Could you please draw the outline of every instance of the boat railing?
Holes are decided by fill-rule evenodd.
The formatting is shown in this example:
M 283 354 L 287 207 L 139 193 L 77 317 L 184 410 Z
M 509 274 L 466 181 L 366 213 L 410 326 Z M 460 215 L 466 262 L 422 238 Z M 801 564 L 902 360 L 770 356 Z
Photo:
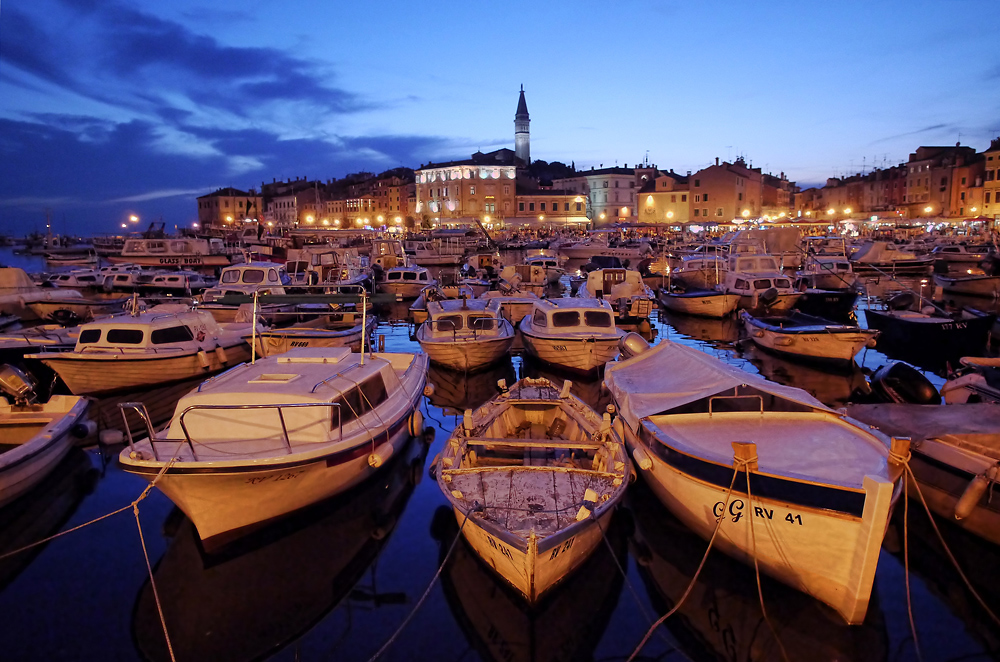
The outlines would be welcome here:
M 429 325 L 432 332 L 451 333 L 453 342 L 459 338 L 468 339 L 469 331 L 473 340 L 477 340 L 480 335 L 489 336 L 497 335 L 504 318 L 496 318 L 484 316 L 466 320 L 468 325 L 461 329 L 456 329 L 454 323 L 449 320 L 426 320 L 424 323 Z M 488 329 L 485 323 L 489 323 Z
M 709 397 L 709 409 L 708 413 L 711 417 L 714 412 L 713 407 L 716 400 L 754 399 L 755 398 L 759 401 L 760 407 L 759 411 L 762 416 L 764 413 L 764 404 L 762 396 L 755 394 L 738 394 L 734 395 L 720 395 Z
M 194 459 L 199 460 L 194 445 L 202 442 L 192 439 L 184 418 L 191 412 L 198 410 L 231 410 L 276 409 L 281 426 L 283 440 L 287 454 L 293 453 L 284 414 L 285 408 L 319 407 L 337 408 L 337 440 L 342 441 L 342 425 L 341 404 L 336 402 L 319 402 L 268 404 L 193 404 L 184 409 L 178 418 L 184 436 L 184 440 L 176 439 L 156 439 L 148 412 L 144 404 L 136 402 L 119 403 L 125 423 L 130 449 L 135 450 L 133 439 L 126 415 L 126 409 L 133 409 L 145 423 L 154 459 L 160 461 L 155 442 L 171 441 L 176 442 L 186 442 Z

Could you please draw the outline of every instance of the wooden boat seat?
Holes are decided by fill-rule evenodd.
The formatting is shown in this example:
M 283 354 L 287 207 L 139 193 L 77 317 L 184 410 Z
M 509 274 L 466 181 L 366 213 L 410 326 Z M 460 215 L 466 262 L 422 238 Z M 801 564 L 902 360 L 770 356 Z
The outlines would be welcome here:
M 547 448 L 570 449 L 597 450 L 602 446 L 588 439 L 577 441 L 566 439 L 539 440 L 529 439 L 494 438 L 470 438 L 462 440 L 468 445 L 485 446 L 500 445 L 518 448 L 525 448 L 542 447 Z

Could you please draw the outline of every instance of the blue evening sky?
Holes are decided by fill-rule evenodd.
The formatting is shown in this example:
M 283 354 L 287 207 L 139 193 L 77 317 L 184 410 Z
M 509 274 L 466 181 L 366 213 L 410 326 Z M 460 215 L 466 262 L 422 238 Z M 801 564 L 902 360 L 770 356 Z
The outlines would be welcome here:
M 519 85 L 524 84 L 531 118 L 531 157 L 575 163 L 579 167 L 649 162 L 683 172 L 738 155 L 806 186 L 876 165 L 900 163 L 919 145 L 964 143 L 981 150 L 1000 133 L 1000 54 L 996 0 L 857 2 L 592 2 L 321 2 L 66 0 L 7 0 L 0 5 L 0 233 L 21 233 L 44 225 L 44 209 L 50 209 L 57 231 L 113 232 L 129 213 L 186 226 L 197 216 L 195 197 L 225 185 L 246 189 L 276 178 L 333 178 L 353 172 L 467 157 L 474 150 L 513 146 L 513 119 Z

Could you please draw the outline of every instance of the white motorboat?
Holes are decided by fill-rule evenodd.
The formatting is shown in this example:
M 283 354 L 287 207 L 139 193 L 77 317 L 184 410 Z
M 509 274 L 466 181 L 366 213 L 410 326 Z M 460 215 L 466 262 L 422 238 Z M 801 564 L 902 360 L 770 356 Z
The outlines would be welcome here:
M 551 251 L 544 251 L 542 254 L 530 255 L 524 258 L 524 264 L 541 267 L 544 269 L 545 273 L 546 282 L 551 285 L 557 284 L 566 271 L 563 265 L 566 258 L 561 259 Z
M 636 324 L 648 319 L 653 309 L 654 293 L 644 282 L 640 273 L 636 270 L 624 269 L 596 269 L 588 273 L 586 282 L 578 289 L 577 296 L 581 298 L 590 298 L 603 299 L 611 303 L 618 324 Z
M 46 281 L 46 285 L 66 291 L 82 291 L 103 290 L 104 284 L 105 276 L 95 269 L 75 269 L 68 272 L 58 272 L 50 275 Z
M 592 409 L 570 393 L 571 381 L 558 390 L 546 379 L 524 379 L 475 411 L 466 410 L 462 425 L 450 436 L 437 466 L 437 482 L 453 509 L 464 537 L 479 556 L 532 604 L 577 568 L 602 542 L 614 509 L 624 494 L 631 468 L 621 438 L 613 431 L 609 414 L 602 420 Z
M 991 498 L 994 487 L 1000 480 L 1000 413 L 994 403 L 980 403 L 940 405 L 892 404 L 848 405 L 848 415 L 879 428 L 885 434 L 911 436 L 911 469 L 932 512 L 945 519 L 996 545 L 1000 545 L 1000 502 Z M 908 490 L 911 498 L 920 500 L 912 481 Z
M 427 305 L 428 319 L 416 330 L 416 339 L 431 361 L 448 368 L 463 372 L 473 371 L 495 363 L 508 355 L 515 338 L 515 332 L 511 323 L 501 315 L 500 300 L 462 300 L 431 301 Z
M 854 272 L 851 262 L 845 257 L 829 257 L 809 255 L 805 260 L 801 269 L 795 272 L 796 277 L 805 282 L 808 288 L 828 290 L 840 290 L 853 288 L 857 281 L 857 276 Z
M 946 274 L 934 273 L 933 278 L 936 286 L 941 287 L 943 291 L 962 295 L 995 298 L 1000 297 L 1000 275 L 988 275 L 984 273 L 973 273 L 969 268 L 968 273 L 954 274 Z
M 489 300 L 494 299 L 500 301 L 501 314 L 516 328 L 523 318 L 531 313 L 535 303 L 539 300 L 538 296 L 532 293 L 519 293 L 507 294 L 497 291 L 488 291 L 479 298 L 482 300 Z
M 756 313 L 780 314 L 791 310 L 802 294 L 792 286 L 792 281 L 779 270 L 777 259 L 770 255 L 740 255 L 731 257 L 729 267 L 719 288 L 726 293 L 737 294 L 741 297 L 738 307 Z
M 705 317 L 721 318 L 731 315 L 736 308 L 740 301 L 740 295 L 727 293 L 718 289 L 707 289 L 689 288 L 682 291 L 669 291 L 665 289 L 659 289 L 658 301 L 667 309 L 674 312 Z
M 799 389 L 779 385 L 728 365 L 696 349 L 664 340 L 659 345 L 607 368 L 604 381 L 619 409 L 623 432 L 637 467 L 656 495 L 675 516 L 706 540 L 715 535 L 714 546 L 776 578 L 832 606 L 850 624 L 864 621 L 883 537 L 894 501 L 900 493 L 901 462 L 907 453 L 906 440 L 890 440 L 829 408 Z
M 12 397 L 13 405 L 0 397 L 0 508 L 26 492 L 54 469 L 78 440 L 93 432 L 97 428 L 85 418 L 91 401 L 82 397 L 55 395 L 43 404 L 34 403 L 33 385 L 23 373 L 9 365 L 0 366 L 0 390 Z
M 450 299 L 475 299 L 475 293 L 473 289 L 464 285 L 431 285 L 422 289 L 419 296 L 409 307 L 410 316 L 414 323 L 420 324 L 426 321 L 428 315 L 427 308 L 428 303 L 436 301 L 442 301 Z
M 503 292 L 510 293 L 518 292 L 524 294 L 533 294 L 540 297 L 544 295 L 549 284 L 546 267 L 542 265 L 518 264 L 513 264 L 502 267 L 499 277 L 498 289 Z
M 398 265 L 385 270 L 382 279 L 377 285 L 378 291 L 396 295 L 406 299 L 416 299 L 425 287 L 437 284 L 437 280 L 433 278 L 427 268 L 414 265 Z
M 945 402 L 949 404 L 984 403 L 1000 404 L 1000 359 L 992 357 L 965 356 L 960 358 L 960 362 L 963 367 L 954 373 L 950 377 L 940 389 L 940 393 Z
M 205 382 L 178 402 L 173 418 L 164 431 L 137 442 L 130 441 L 119 457 L 122 467 L 151 481 L 160 473 L 156 486 L 192 520 L 205 546 L 209 549 L 300 509 L 340 493 L 372 476 L 422 428 L 422 419 L 417 409 L 429 364 L 424 354 L 383 353 L 361 354 L 342 348 L 304 348 L 241 365 Z
M 589 259 L 595 256 L 602 256 L 617 257 L 623 259 L 636 259 L 652 253 L 652 249 L 646 241 L 634 246 L 614 245 L 603 235 L 595 235 L 588 239 L 569 246 L 560 246 L 559 253 L 571 259 Z
M 560 368 L 577 372 L 588 373 L 599 370 L 619 354 L 618 343 L 625 333 L 616 327 L 611 306 L 607 301 L 596 299 L 561 298 L 535 301 L 531 314 L 523 318 L 519 326 L 526 351 L 536 359 Z
M 935 258 L 927 256 L 919 256 L 914 253 L 902 250 L 894 244 L 884 241 L 871 241 L 862 246 L 851 258 L 854 272 L 862 275 L 883 273 L 900 274 L 925 274 L 931 271 Z
M 189 379 L 219 371 L 250 359 L 250 348 L 242 338 L 251 332 L 252 325 L 248 323 L 219 324 L 208 311 L 192 310 L 178 303 L 154 307 L 145 313 L 114 315 L 80 326 L 75 348 L 71 352 L 28 354 L 25 358 L 38 359 L 57 373 L 73 394 L 105 394 L 142 386 L 151 386 Z
M 86 298 L 81 296 L 61 296 L 71 293 L 67 292 L 55 292 L 51 298 L 31 302 L 27 305 L 35 315 L 40 319 L 69 325 L 91 320 L 95 318 L 121 312 L 130 300 L 128 297 L 97 299 Z M 75 290 L 72 294 L 80 295 Z
M 344 312 L 339 320 L 330 318 L 324 328 L 302 327 L 293 327 L 265 330 L 256 335 L 256 349 L 259 356 L 266 357 L 285 353 L 295 348 L 312 347 L 348 347 L 353 351 L 361 351 L 363 330 L 367 331 L 364 335 L 366 345 L 370 343 L 378 322 L 376 315 L 367 315 L 362 324 L 362 314 L 354 312 Z M 254 342 L 254 335 L 244 337 L 247 342 Z
M 228 296 L 277 295 L 287 294 L 284 287 L 288 280 L 284 265 L 267 262 L 252 262 L 254 263 L 234 265 L 223 270 L 216 287 L 206 289 L 202 295 L 202 303 L 198 308 L 208 311 L 220 322 L 232 322 L 236 320 L 241 306 L 221 303 L 222 299 Z M 261 307 L 261 314 L 292 312 L 292 305 L 267 304 Z
M 46 253 L 44 257 L 46 262 L 49 266 L 92 265 L 97 265 L 99 262 L 99 257 L 96 251 L 91 249 L 88 251 L 77 253 Z
M 78 291 L 70 289 L 61 290 L 56 288 L 38 286 L 21 268 L 9 267 L 0 267 L 0 315 L 10 314 L 16 315 L 26 321 L 38 319 L 36 315 L 30 308 L 30 303 L 52 299 L 64 300 L 74 297 L 82 298 L 82 294 Z
M 178 237 L 176 238 L 133 238 L 127 239 L 119 255 L 111 255 L 107 258 L 114 264 L 124 263 L 169 268 L 185 268 L 218 267 L 231 265 L 231 259 L 221 238 L 210 238 Z
M 983 261 L 993 253 L 988 247 L 972 247 L 962 244 L 947 244 L 935 246 L 929 256 L 935 259 L 943 260 L 948 263 L 963 264 L 976 264 Z
M 755 317 L 744 310 L 739 314 L 745 329 L 752 342 L 762 348 L 778 353 L 809 360 L 848 364 L 852 364 L 856 355 L 865 347 L 874 347 L 879 331 L 871 329 L 862 329 L 857 326 L 841 324 L 795 311 L 782 316 Z
M 672 278 L 681 281 L 688 287 L 704 289 L 710 289 L 722 283 L 729 268 L 728 257 L 721 255 L 709 255 L 697 254 L 683 257 L 679 266 L 672 271 Z
M 215 278 L 206 278 L 202 273 L 186 270 L 160 272 L 141 275 L 134 287 L 144 294 L 179 296 L 185 296 L 189 297 L 202 293 L 217 284 Z M 117 275 L 115 281 L 116 286 L 119 280 Z

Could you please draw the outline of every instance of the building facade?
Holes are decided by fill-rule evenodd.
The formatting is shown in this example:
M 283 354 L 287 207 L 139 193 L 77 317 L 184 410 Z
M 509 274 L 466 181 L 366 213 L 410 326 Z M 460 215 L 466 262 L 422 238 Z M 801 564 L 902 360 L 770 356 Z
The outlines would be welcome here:
M 523 88 L 522 84 L 514 120 L 515 130 L 515 155 L 526 165 L 531 164 L 530 155 L 530 133 L 529 129 L 530 121 Z
M 638 192 L 637 217 L 638 222 L 643 223 L 684 224 L 690 221 L 689 182 L 687 177 L 671 172 L 659 174 L 653 178 L 648 179 Z
M 987 217 L 1000 220 L 1000 137 L 992 141 L 990 146 L 984 153 L 984 177 L 982 195 L 981 214 Z
M 258 220 L 263 216 L 262 199 L 253 189 L 247 192 L 228 187 L 197 198 L 199 225 L 204 228 L 232 227 L 236 224 L 249 220 Z
M 707 221 L 726 223 L 742 218 L 756 218 L 762 216 L 762 177 L 760 169 L 749 168 L 743 159 L 738 159 L 733 163 L 721 162 L 716 158 L 716 164 L 690 175 L 690 218 L 692 222 Z
M 423 166 L 415 172 L 414 216 L 421 221 L 435 222 L 445 219 L 470 218 L 504 218 L 514 214 L 516 206 L 518 162 L 512 150 L 504 148 L 490 153 L 476 152 L 470 159 Z
M 637 220 L 636 210 L 637 180 L 636 169 L 625 167 L 602 168 L 585 171 L 574 177 L 553 180 L 553 187 L 565 190 L 575 195 L 579 195 L 586 198 L 589 209 L 589 216 L 595 227 L 605 226 L 621 222 L 633 222 Z

